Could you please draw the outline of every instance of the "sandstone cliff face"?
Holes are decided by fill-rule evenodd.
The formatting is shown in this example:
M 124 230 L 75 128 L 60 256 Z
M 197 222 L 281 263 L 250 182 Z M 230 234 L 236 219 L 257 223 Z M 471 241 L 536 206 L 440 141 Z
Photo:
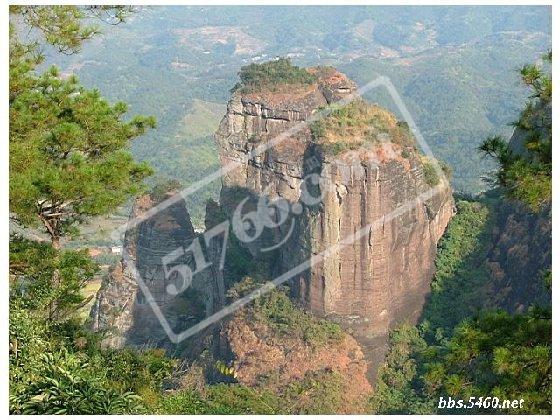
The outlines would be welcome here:
M 418 316 L 434 270 L 433 262 L 437 243 L 453 213 L 454 206 L 449 186 L 441 180 L 433 193 L 417 199 L 431 189 L 425 180 L 421 158 L 411 147 L 393 142 L 391 133 L 398 128 L 396 119 L 388 121 L 385 141 L 362 144 L 340 153 L 331 153 L 332 146 L 316 142 L 309 127 L 299 128 L 302 122 L 319 109 L 353 92 L 356 86 L 339 72 L 330 72 L 313 85 L 282 92 L 257 92 L 233 95 L 216 135 L 222 164 L 225 168 L 239 164 L 224 176 L 221 203 L 232 214 L 244 193 L 257 198 L 265 196 L 272 200 L 280 198 L 287 200 L 292 211 L 284 224 L 266 229 L 259 239 L 248 243 L 249 250 L 261 258 L 271 255 L 276 264 L 274 275 L 281 274 L 340 243 L 351 235 L 359 233 L 359 238 L 323 258 L 310 268 L 294 276 L 292 282 L 294 294 L 307 308 L 318 314 L 332 316 L 365 334 L 377 335 L 386 333 L 396 321 Z M 271 140 L 275 142 L 281 138 L 277 143 L 262 153 L 255 153 L 256 148 Z M 302 196 L 307 194 L 323 197 L 311 205 Z M 312 179 L 324 181 L 317 186 L 310 183 Z M 271 252 L 262 252 L 263 248 L 276 248 Z M 275 247 L 288 237 L 282 246 Z
M 119 347 L 124 345 L 161 347 L 170 349 L 174 347 L 148 301 L 151 298 L 175 332 L 180 332 L 219 309 L 223 295 L 223 287 L 221 273 L 214 275 L 209 271 L 193 276 L 192 287 L 179 294 L 173 293 L 173 288 L 180 287 L 181 277 L 165 274 L 162 258 L 181 247 L 188 247 L 196 236 L 183 200 L 179 200 L 172 205 L 144 220 L 126 233 L 123 245 L 124 257 L 115 267 L 103 283 L 92 310 L 92 321 L 94 330 L 106 330 L 109 334 L 105 342 L 108 346 Z M 137 199 L 131 214 L 131 219 L 138 217 L 158 203 L 152 197 L 146 195 Z M 174 260 L 172 264 L 186 264 L 194 270 L 192 255 L 185 255 Z M 151 296 L 145 296 L 139 285 L 140 278 L 149 290 Z M 208 254 L 213 255 L 218 253 L 212 242 L 208 248 Z

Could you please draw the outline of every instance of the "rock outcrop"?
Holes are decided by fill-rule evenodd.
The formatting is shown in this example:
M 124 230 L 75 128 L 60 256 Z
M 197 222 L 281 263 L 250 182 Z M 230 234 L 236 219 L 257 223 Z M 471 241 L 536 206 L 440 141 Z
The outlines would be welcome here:
M 433 262 L 437 243 L 454 211 L 454 204 L 448 184 L 441 179 L 433 187 L 428 184 L 425 174 L 426 159 L 417 152 L 406 126 L 385 110 L 363 103 L 356 109 L 358 120 L 350 120 L 354 115 L 340 114 L 341 121 L 331 121 L 330 126 L 349 129 L 332 135 L 318 132 L 303 121 L 322 109 L 355 92 L 355 85 L 336 70 L 313 69 L 318 76 L 318 83 L 269 91 L 234 92 L 216 135 L 222 165 L 226 169 L 220 203 L 233 215 L 245 196 L 252 197 L 243 204 L 246 212 L 255 211 L 263 198 L 281 203 L 273 210 L 271 219 L 261 219 L 262 235 L 245 245 L 259 258 L 271 257 L 275 264 L 272 276 L 281 275 L 311 259 L 314 265 L 291 276 L 293 293 L 306 307 L 318 314 L 334 317 L 364 334 L 383 335 L 398 321 L 418 317 L 434 270 Z
M 147 344 L 175 350 L 145 297 L 138 288 L 134 266 L 171 328 L 178 333 L 224 307 L 227 290 L 242 273 L 239 266 L 242 253 L 252 255 L 251 265 L 258 266 L 260 280 L 281 278 L 289 284 L 292 297 L 316 315 L 330 317 L 347 328 L 363 344 L 374 349 L 374 363 L 381 357 L 385 335 L 397 322 L 418 317 L 433 274 L 436 245 L 454 211 L 454 204 L 447 181 L 437 175 L 427 176 L 432 168 L 430 161 L 419 153 L 408 127 L 382 108 L 356 100 L 311 125 L 305 121 L 342 100 L 349 100 L 356 90 L 355 84 L 333 69 L 309 69 L 317 76 L 316 82 L 306 85 L 282 86 L 277 89 L 234 93 L 216 135 L 224 172 L 220 203 L 207 207 L 207 230 L 227 219 L 237 249 L 225 264 L 225 271 L 218 267 L 221 250 L 221 240 L 203 241 L 206 258 L 212 262 L 209 268 L 194 276 L 192 286 L 177 295 L 168 292 L 181 280 L 166 274 L 162 258 L 180 247 L 186 248 L 197 238 L 182 200 L 149 217 L 127 233 L 124 245 L 125 257 L 103 284 L 92 314 L 95 329 L 114 331 L 106 343 L 114 346 Z M 212 335 L 215 355 L 224 356 L 224 336 L 238 359 L 251 364 L 250 350 L 242 345 L 246 332 L 230 335 L 239 327 L 226 318 L 225 329 L 219 335 L 219 323 L 206 330 L 205 337 Z M 290 351 L 278 369 L 292 376 L 302 358 Z M 182 344 L 183 354 L 196 355 L 208 341 L 204 339 L 191 339 Z M 131 218 L 139 216 L 158 202 L 147 195 L 136 202 Z M 338 362 L 344 372 L 351 374 L 356 365 L 351 357 Z M 185 264 L 194 269 L 194 260 L 187 254 L 174 259 L 173 264 Z M 248 369 L 239 377 L 248 384 L 259 375 Z M 348 337 L 346 353 L 354 353 L 355 342 Z M 256 337 L 255 345 L 267 346 L 267 341 Z M 332 364 L 325 352 L 325 368 Z M 366 364 L 359 362 L 360 376 Z
M 104 344 L 114 347 L 120 347 L 124 345 L 141 346 L 152 346 L 176 350 L 174 344 L 169 341 L 168 336 L 149 301 L 159 309 L 165 320 L 174 332 L 181 332 L 213 313 L 221 307 L 224 294 L 221 273 L 217 274 L 209 270 L 193 275 L 192 286 L 182 290 L 182 279 L 177 270 L 165 270 L 163 257 L 179 249 L 187 248 L 197 238 L 183 199 L 176 202 L 142 221 L 135 227 L 126 232 L 123 245 L 123 257 L 102 284 L 91 314 L 93 329 L 109 332 Z M 131 220 L 141 216 L 159 202 L 148 194 L 137 199 L 131 214 Z M 183 253 L 173 260 L 173 268 L 183 263 L 195 271 L 192 254 Z M 207 248 L 208 255 L 213 256 L 220 254 L 215 242 L 211 242 Z M 143 294 L 139 279 L 149 291 L 149 295 Z M 170 191 L 164 198 L 174 195 Z
M 310 379 L 322 382 L 337 382 L 329 385 L 340 387 L 335 396 L 339 399 L 333 406 L 334 412 L 327 412 L 323 414 L 357 414 L 364 413 L 367 400 L 372 390 L 367 378 L 368 363 L 357 341 L 348 334 L 343 333 L 340 338 L 318 346 L 313 346 L 296 336 L 278 334 L 264 322 L 255 320 L 250 311 L 240 310 L 224 326 L 222 334 L 227 341 L 234 360 L 233 365 L 237 381 L 244 385 L 269 390 L 278 395 L 284 395 L 290 387 Z M 305 401 L 305 396 L 299 398 L 301 404 Z M 320 395 L 320 399 L 332 397 Z

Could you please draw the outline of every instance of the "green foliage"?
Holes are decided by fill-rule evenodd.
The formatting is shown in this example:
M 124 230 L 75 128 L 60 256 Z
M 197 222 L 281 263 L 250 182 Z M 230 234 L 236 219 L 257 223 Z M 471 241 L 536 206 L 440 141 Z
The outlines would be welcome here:
M 550 203 L 552 194 L 552 122 L 551 113 L 552 87 L 551 76 L 535 65 L 525 65 L 520 71 L 521 78 L 525 84 L 531 88 L 532 94 L 518 121 L 513 124 L 517 127 L 511 142 L 507 144 L 504 139 L 499 136 L 488 137 L 480 146 L 479 150 L 496 161 L 499 166 L 496 176 L 496 183 L 504 188 L 507 196 L 525 203 L 532 211 L 537 212 L 542 209 Z M 545 57 L 551 62 L 553 53 L 549 52 Z
M 236 384 L 219 384 L 206 387 L 203 393 L 187 390 L 171 393 L 163 396 L 157 409 L 157 413 L 166 414 L 262 414 L 277 414 L 282 412 L 280 399 L 275 395 L 269 391 L 259 390 Z
M 50 244 L 34 242 L 16 237 L 12 237 L 10 241 L 10 273 L 15 279 L 10 290 L 11 295 L 19 300 L 20 305 L 25 308 L 36 311 L 42 316 L 52 320 L 62 320 L 71 317 L 86 303 L 82 294 L 82 289 L 93 277 L 98 270 L 97 264 L 87 255 L 87 251 L 56 250 Z
M 45 42 L 54 46 L 62 53 L 69 54 L 79 52 L 84 41 L 90 39 L 101 32 L 98 26 L 87 22 L 95 18 L 100 19 L 107 23 L 114 24 L 121 23 L 133 11 L 131 6 L 61 6 L 57 5 L 43 6 L 31 6 L 11 5 L 9 9 L 10 15 L 15 16 L 25 24 L 23 27 L 32 27 L 41 34 Z
M 421 392 L 418 375 L 418 356 L 428 348 L 421 332 L 414 326 L 404 324 L 391 333 L 389 339 L 389 350 L 385 358 L 384 364 L 380 366 L 377 375 L 376 390 L 370 401 L 371 410 L 377 414 L 429 414 L 433 412 L 433 407 Z
M 550 414 L 552 406 L 552 356 L 551 311 L 532 309 L 524 314 L 510 315 L 502 311 L 485 313 L 464 322 L 457 328 L 450 341 L 440 348 L 427 365 L 427 370 L 424 376 L 428 392 L 435 395 L 449 395 L 468 399 L 472 396 L 495 396 L 501 399 L 524 399 L 524 407 L 516 409 L 500 410 L 501 413 L 512 413 Z M 482 410 L 492 413 L 493 409 Z
M 283 85 L 308 85 L 316 82 L 316 76 L 312 75 L 306 70 L 297 66 L 292 65 L 291 60 L 287 58 L 280 58 L 275 60 L 260 64 L 253 63 L 247 66 L 242 67 L 238 74 L 241 81 L 235 85 L 231 92 L 240 91 L 245 93 L 257 90 L 274 90 Z
M 39 312 L 25 308 L 20 300 L 12 297 L 10 304 L 10 413 L 15 414 L 117 414 L 146 412 L 146 401 L 141 398 L 148 391 L 159 392 L 163 379 L 170 374 L 174 362 L 165 358 L 161 351 L 148 351 L 140 354 L 132 350 L 103 350 L 99 344 L 99 337 L 84 330 L 82 326 L 72 322 L 54 323 L 42 317 Z
M 140 135 L 149 127 L 153 127 L 155 123 L 152 118 L 136 117 L 126 124 L 120 120 L 127 110 L 122 102 L 111 107 L 95 90 L 89 91 L 78 85 L 76 78 L 61 79 L 54 68 L 35 80 L 35 87 L 15 96 L 10 105 L 10 208 L 25 225 L 41 221 L 51 236 L 56 239 L 68 232 L 70 227 L 84 216 L 104 214 L 115 209 L 130 196 L 140 191 L 140 181 L 151 172 L 147 165 L 135 163 L 127 148 L 130 140 Z
M 33 372 L 38 379 L 30 384 L 23 393 L 11 398 L 11 412 L 19 414 L 113 414 L 134 413 L 141 410 L 140 397 L 128 392 L 123 393 L 107 387 L 102 377 L 98 377 L 98 372 L 94 372 L 87 359 L 75 354 L 68 354 L 65 350 L 54 353 L 44 353 L 38 362 L 40 367 L 37 372 Z
M 326 143 L 322 144 L 322 149 L 325 153 L 329 155 L 336 156 L 350 150 L 357 150 L 365 144 L 361 142 L 352 142 L 336 141 L 338 142 Z
M 255 300 L 254 305 L 253 314 L 256 319 L 264 322 L 271 327 L 274 331 L 282 336 L 296 337 L 302 339 L 311 346 L 317 346 L 324 345 L 332 341 L 340 341 L 343 337 L 343 332 L 339 325 L 324 319 L 320 319 L 305 311 L 296 307 L 287 295 L 285 291 L 278 288 Z
M 339 412 L 344 400 L 344 392 L 343 379 L 338 372 L 326 371 L 311 372 L 306 374 L 304 378 L 289 385 L 287 390 L 282 395 L 282 407 L 286 407 L 280 412 L 309 415 L 312 414 L 331 414 Z
M 311 122 L 309 126 L 312 136 L 312 137 L 315 141 L 319 141 L 320 139 L 326 135 L 326 124 L 321 120 L 318 120 Z
M 182 390 L 163 394 L 160 399 L 156 410 L 158 414 L 256 414 L 264 415 L 281 414 L 331 414 L 337 412 L 344 398 L 342 390 L 342 379 L 338 373 L 334 372 L 321 371 L 308 374 L 300 380 L 292 382 L 285 391 L 278 394 L 266 389 L 256 387 L 252 388 L 238 384 L 219 384 L 207 386 L 202 391 Z
M 422 379 L 424 359 L 437 352 L 436 346 L 452 334 L 455 327 L 464 319 L 474 315 L 487 304 L 489 298 L 485 289 L 491 278 L 485 266 L 486 253 L 491 242 L 491 219 L 492 215 L 490 207 L 480 202 L 456 200 L 457 213 L 450 222 L 444 235 L 439 243 L 435 262 L 436 270 L 431 286 L 432 292 L 425 305 L 420 328 L 404 324 L 390 335 L 390 347 L 384 363 L 378 371 L 376 391 L 371 401 L 372 410 L 377 413 L 406 413 L 425 414 L 434 412 L 436 406 L 430 396 L 425 393 Z
M 47 244 L 41 244 L 14 238 L 10 244 L 10 272 L 14 279 L 10 292 L 10 412 L 16 414 L 98 414 L 135 413 L 143 409 L 145 402 L 140 399 L 147 391 L 158 392 L 164 378 L 168 376 L 173 363 L 164 357 L 162 351 L 149 351 L 140 354 L 130 350 L 104 350 L 99 346 L 100 336 L 86 331 L 79 320 L 79 310 L 86 302 L 81 293 L 83 287 L 98 269 L 84 251 L 60 251 Z
M 422 167 L 424 179 L 429 186 L 433 187 L 439 184 L 440 180 L 436 169 L 433 163 L 429 161 L 423 161 L 422 163 Z
M 63 78 L 54 67 L 39 75 L 34 71 L 41 60 L 36 43 L 23 43 L 13 24 L 10 33 L 10 208 L 19 222 L 32 226 L 41 221 L 51 238 L 51 244 L 34 242 L 16 237 L 10 238 L 10 318 L 9 322 L 10 358 L 10 414 L 126 414 L 144 412 L 148 399 L 139 397 L 159 392 L 164 377 L 168 376 L 173 365 L 161 352 L 136 353 L 131 350 L 103 350 L 100 345 L 100 335 L 86 332 L 79 319 L 79 310 L 87 303 L 81 293 L 84 286 L 92 279 L 98 268 L 85 251 L 60 250 L 60 238 L 73 231 L 73 225 L 88 216 L 107 214 L 139 190 L 139 183 L 151 172 L 146 165 L 136 163 L 128 151 L 129 142 L 155 124 L 153 118 L 135 117 L 125 123 L 122 119 L 128 108 L 122 103 L 111 105 L 95 90 L 88 90 L 79 85 L 75 77 Z M 98 32 L 92 27 L 83 25 L 83 20 L 92 14 L 122 20 L 124 9 L 104 6 L 81 7 L 73 6 L 12 6 L 9 14 L 20 26 L 43 35 L 46 41 L 64 52 L 77 52 L 82 42 Z M 109 10 L 117 10 L 114 16 Z
M 439 243 L 435 262 L 436 272 L 431 284 L 431 293 L 424 308 L 423 319 L 429 323 L 434 332 L 442 327 L 448 334 L 463 319 L 472 315 L 489 304 L 490 298 L 487 288 L 490 282 L 490 275 L 485 261 L 492 239 L 493 212 L 490 206 L 481 202 L 458 200 L 456 204 L 457 214 L 450 222 L 444 235 Z
M 158 414 L 168 414 L 172 415 L 185 414 L 199 415 L 204 414 L 235 414 L 226 410 L 222 411 L 205 400 L 200 394 L 193 390 L 185 390 L 180 392 L 175 392 L 163 395 L 159 402 L 155 412 Z

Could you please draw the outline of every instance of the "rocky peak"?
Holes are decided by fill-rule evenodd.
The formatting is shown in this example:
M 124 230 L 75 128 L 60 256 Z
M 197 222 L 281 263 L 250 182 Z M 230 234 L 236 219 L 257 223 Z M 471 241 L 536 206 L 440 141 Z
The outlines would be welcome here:
M 239 89 L 234 92 L 228 104 L 228 114 L 258 117 L 266 120 L 273 119 L 288 121 L 303 121 L 319 108 L 326 106 L 356 91 L 356 85 L 344 75 L 331 68 L 316 68 L 307 69 L 315 78 L 314 83 L 304 84 L 281 84 L 271 87 L 265 86 L 260 89 L 253 89 L 246 91 Z
M 301 212 L 290 214 L 294 227 L 278 226 L 267 231 L 268 241 L 257 241 L 247 245 L 258 258 L 265 258 L 261 245 L 285 241 L 283 246 L 275 249 L 276 273 L 282 273 L 339 243 L 345 238 L 370 226 L 369 232 L 293 278 L 292 291 L 304 306 L 319 314 L 335 317 L 367 335 L 383 335 L 398 321 L 419 315 L 433 273 L 436 245 L 454 211 L 450 188 L 445 180 L 428 180 L 425 175 L 428 159 L 420 154 L 407 127 L 385 109 L 357 100 L 310 126 L 297 125 L 314 113 L 356 90 L 356 85 L 335 69 L 313 68 L 307 70 L 316 77 L 315 83 L 291 88 L 254 90 L 248 93 L 234 92 L 216 135 L 222 165 L 239 164 L 224 176 L 220 203 L 232 214 L 237 205 L 240 190 L 252 196 L 286 200 Z M 325 183 L 314 190 L 323 198 L 314 205 L 306 205 L 301 198 L 309 191 L 309 176 L 314 174 Z M 277 138 L 283 138 L 261 153 L 254 153 L 257 146 Z

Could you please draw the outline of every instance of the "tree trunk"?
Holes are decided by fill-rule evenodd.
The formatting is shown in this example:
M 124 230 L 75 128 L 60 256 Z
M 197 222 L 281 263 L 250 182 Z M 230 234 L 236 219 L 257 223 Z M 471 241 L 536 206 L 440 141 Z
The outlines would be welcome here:
M 55 268 L 53 272 L 51 284 L 51 288 L 54 289 L 58 288 L 60 285 L 60 272 L 58 268 Z M 56 300 L 53 300 L 50 305 L 49 312 L 49 319 L 53 322 L 56 318 L 57 309 L 57 304 Z M 51 235 L 51 245 L 55 250 L 59 251 L 61 247 L 60 241 L 60 237 L 56 235 Z

